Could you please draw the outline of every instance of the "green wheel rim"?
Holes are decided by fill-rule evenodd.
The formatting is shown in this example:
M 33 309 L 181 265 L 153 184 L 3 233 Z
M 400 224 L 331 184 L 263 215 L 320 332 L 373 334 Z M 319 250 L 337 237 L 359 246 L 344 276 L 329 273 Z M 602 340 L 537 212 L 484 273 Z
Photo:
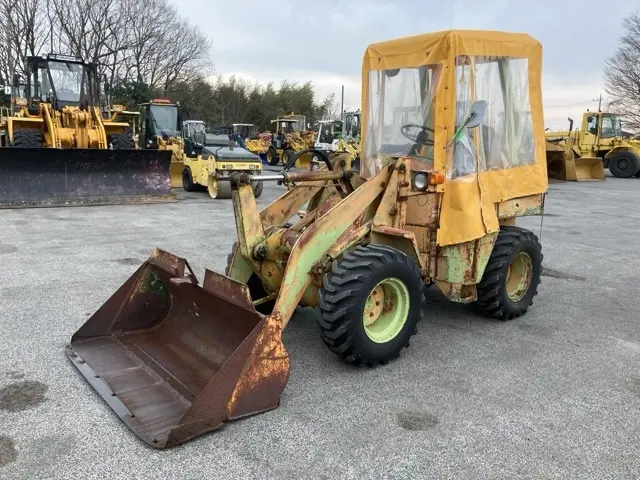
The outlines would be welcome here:
M 378 283 L 370 293 L 366 302 L 363 314 L 363 322 L 365 331 L 369 339 L 377 343 L 385 343 L 396 337 L 402 329 L 408 318 L 410 300 L 409 290 L 403 282 L 396 278 L 387 278 Z
M 508 270 L 506 280 L 506 289 L 509 299 L 513 302 L 518 302 L 525 296 L 528 291 L 531 284 L 533 270 L 531 257 L 526 252 L 521 252 L 513 258 Z

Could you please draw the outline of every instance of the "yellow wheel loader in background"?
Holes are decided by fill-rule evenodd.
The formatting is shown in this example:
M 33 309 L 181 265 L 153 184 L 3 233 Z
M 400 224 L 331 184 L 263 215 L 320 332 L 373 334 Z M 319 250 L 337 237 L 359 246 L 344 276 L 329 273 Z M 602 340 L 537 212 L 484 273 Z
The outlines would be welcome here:
M 171 188 L 177 188 L 182 187 L 182 172 L 184 168 L 184 141 L 181 135 L 182 123 L 182 113 L 180 105 L 167 99 L 156 98 L 146 103 L 140 104 L 139 127 L 138 125 L 139 135 L 138 140 L 140 148 L 144 149 L 166 151 L 171 151 Z
M 165 153 L 136 150 L 132 134 L 127 123 L 103 118 L 100 103 L 100 85 L 97 66 L 72 56 L 51 54 L 40 57 L 27 57 L 25 61 L 26 82 L 25 97 L 20 97 L 20 111 L 7 117 L 0 126 L 0 207 L 63 206 L 177 201 L 170 191 L 169 165 L 170 159 Z
M 312 148 L 315 141 L 315 133 L 306 130 L 306 116 L 290 114 L 281 116 L 271 122 L 274 127 L 271 142 L 266 151 L 266 161 L 271 165 L 287 165 L 290 159 L 297 153 Z M 310 156 L 304 154 L 298 156 L 295 167 L 306 168 L 311 160 Z
M 328 153 L 329 158 L 332 159 L 335 155 L 348 154 L 352 163 L 355 168 L 359 168 L 360 146 L 360 123 L 361 113 L 357 111 L 355 112 L 345 112 L 343 116 L 344 120 L 324 121 L 319 122 L 319 126 L 315 142 L 313 148 L 322 150 Z M 320 157 L 313 154 L 309 166 L 309 170 L 314 171 L 320 168 L 322 164 Z
M 583 115 L 581 128 L 573 131 L 573 120 L 569 118 L 569 129 L 565 131 L 547 131 L 545 135 L 547 143 L 549 178 L 557 180 L 582 181 L 596 181 L 605 179 L 604 169 L 608 168 L 612 175 L 618 178 L 630 178 L 634 176 L 640 176 L 640 141 L 624 138 L 619 114 L 587 111 Z
M 203 121 L 192 120 L 183 122 L 183 136 L 185 147 L 184 168 L 182 174 L 182 183 L 186 191 L 195 191 L 205 187 L 212 199 L 218 199 L 231 198 L 231 192 L 230 183 L 228 178 L 231 173 L 248 173 L 252 175 L 260 175 L 262 171 L 262 164 L 260 157 L 237 145 L 226 135 L 213 135 L 206 132 L 206 127 Z M 254 194 L 256 198 L 261 195 L 263 188 L 262 181 L 253 181 Z
M 298 305 L 316 307 L 321 340 L 342 360 L 355 366 L 384 365 L 398 357 L 416 332 L 423 313 L 423 286 L 435 284 L 450 301 L 467 303 L 481 315 L 509 321 L 526 313 L 537 293 L 542 267 L 541 246 L 534 232 L 515 225 L 518 217 L 542 214 L 547 182 L 541 88 L 542 46 L 529 35 L 488 31 L 452 30 L 381 42 L 368 47 L 363 59 L 361 171 L 349 170 L 339 156 L 316 172 L 285 172 L 257 177 L 244 173 L 230 175 L 237 236 L 224 274 L 206 270 L 201 284 L 186 260 L 161 249 L 154 250 L 147 261 L 74 333 L 66 350 L 71 362 L 134 433 L 157 449 L 178 445 L 233 420 L 277 408 L 289 377 L 290 360 L 281 336 Z M 254 181 L 282 181 L 290 188 L 260 211 L 251 187 Z M 495 132 L 500 112 L 506 113 L 505 131 Z M 403 122 L 395 122 L 397 109 L 412 112 Z M 532 122 L 515 122 L 518 115 L 531 113 Z M 483 137 L 496 139 L 495 148 L 489 148 Z

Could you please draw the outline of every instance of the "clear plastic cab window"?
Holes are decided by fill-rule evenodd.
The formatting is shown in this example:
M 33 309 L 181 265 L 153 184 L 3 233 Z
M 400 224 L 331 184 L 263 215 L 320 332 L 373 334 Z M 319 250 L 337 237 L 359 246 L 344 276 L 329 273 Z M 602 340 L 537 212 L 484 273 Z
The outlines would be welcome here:
M 434 103 L 437 85 L 441 71 L 441 65 L 427 65 L 419 67 L 369 72 L 368 101 L 368 122 L 367 135 L 363 143 L 362 167 L 369 176 L 374 175 L 392 159 L 402 156 L 413 156 L 424 161 L 426 168 L 433 168 L 434 150 Z
M 480 100 L 487 101 L 487 107 L 480 126 L 462 130 L 453 143 L 451 178 L 465 177 L 483 171 L 505 169 L 535 164 L 535 153 L 533 129 L 529 97 L 528 62 L 526 58 L 461 56 L 456 59 L 456 132 L 470 114 L 473 103 Z

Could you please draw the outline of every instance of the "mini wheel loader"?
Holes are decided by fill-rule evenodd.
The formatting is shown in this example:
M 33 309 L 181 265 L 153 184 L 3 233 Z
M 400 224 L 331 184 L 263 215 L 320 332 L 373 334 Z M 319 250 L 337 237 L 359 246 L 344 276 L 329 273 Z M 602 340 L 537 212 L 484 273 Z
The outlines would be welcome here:
M 16 97 L 20 109 L 5 119 L 0 125 L 0 208 L 47 206 L 59 206 L 165 202 L 177 200 L 171 193 L 169 173 L 170 156 L 161 152 L 147 152 L 136 149 L 133 136 L 127 123 L 104 117 L 100 103 L 100 83 L 97 65 L 72 56 L 50 54 L 42 56 L 30 56 L 25 59 L 26 82 L 25 97 Z M 14 78 L 14 94 L 19 91 L 20 79 Z
M 435 284 L 450 301 L 466 303 L 483 315 L 509 321 L 528 311 L 540 283 L 542 255 L 539 241 L 533 232 L 515 225 L 517 217 L 542 214 L 547 184 L 541 91 L 542 46 L 529 35 L 488 31 L 450 30 L 369 45 L 363 57 L 362 120 L 362 158 L 359 172 L 344 167 L 338 156 L 315 172 L 284 172 L 256 177 L 243 172 L 229 176 L 238 234 L 224 274 L 206 270 L 201 284 L 186 260 L 158 248 L 147 260 L 73 335 L 66 351 L 72 363 L 125 423 L 144 441 L 157 448 L 171 447 L 221 427 L 229 421 L 277 408 L 289 377 L 290 359 L 281 337 L 297 306 L 316 307 L 321 339 L 334 354 L 353 366 L 376 366 L 397 358 L 415 333 L 422 314 L 423 286 Z M 250 184 L 255 181 L 282 181 L 290 188 L 260 212 Z M 531 112 L 533 121 L 524 125 L 514 120 L 523 112 Z M 412 111 L 405 123 L 395 123 L 397 110 Z M 497 131 L 499 113 L 506 114 L 505 130 Z M 535 140 L 530 145 L 519 140 L 528 134 Z
M 212 199 L 218 199 L 231 198 L 231 191 L 229 179 L 229 174 L 246 172 L 255 175 L 260 175 L 262 171 L 262 162 L 258 156 L 239 146 L 225 134 L 215 135 L 207 133 L 204 121 L 190 120 L 183 122 L 183 136 L 185 149 L 184 168 L 182 174 L 182 183 L 186 191 L 194 191 L 205 187 Z M 253 188 L 256 198 L 262 194 L 263 184 L 259 181 L 253 181 Z

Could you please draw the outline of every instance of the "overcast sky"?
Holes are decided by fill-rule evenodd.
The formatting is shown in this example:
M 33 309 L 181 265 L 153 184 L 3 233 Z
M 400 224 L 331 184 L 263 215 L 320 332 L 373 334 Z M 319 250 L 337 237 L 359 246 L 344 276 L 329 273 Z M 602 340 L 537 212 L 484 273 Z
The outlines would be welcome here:
M 315 87 L 319 101 L 331 91 L 340 96 L 341 85 L 345 86 L 345 107 L 360 107 L 361 59 L 368 44 L 404 36 L 452 28 L 488 29 L 522 32 L 532 35 L 542 43 L 544 56 L 543 85 L 546 126 L 552 128 L 566 127 L 568 115 L 577 121 L 585 108 L 597 108 L 597 102 L 591 101 L 604 91 L 602 70 L 605 60 L 615 52 L 623 18 L 640 6 L 637 0 L 483 0 L 397 0 L 393 2 L 357 0 L 280 0 L 276 2 L 245 0 L 238 3 L 218 0 L 190 0 L 178 3 L 181 12 L 199 23 L 213 43 L 211 54 L 216 73 L 226 76 L 234 75 L 265 83 L 273 81 L 277 87 L 283 79 L 300 83 L 311 80 Z

